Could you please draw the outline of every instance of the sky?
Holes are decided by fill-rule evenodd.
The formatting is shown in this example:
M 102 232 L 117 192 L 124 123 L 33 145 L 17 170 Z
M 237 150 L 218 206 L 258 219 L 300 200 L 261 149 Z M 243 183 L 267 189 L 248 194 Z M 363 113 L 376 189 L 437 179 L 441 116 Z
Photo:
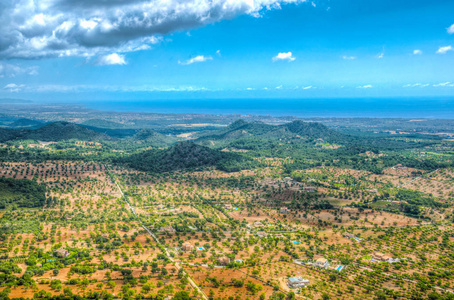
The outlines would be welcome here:
M 310 1 L 288 0 L 17 0 L 1 0 L 0 8 L 0 97 L 29 99 L 37 101 L 122 100 L 224 98 L 297 98 L 454 96 L 454 1 L 352 0 L 324 0 Z

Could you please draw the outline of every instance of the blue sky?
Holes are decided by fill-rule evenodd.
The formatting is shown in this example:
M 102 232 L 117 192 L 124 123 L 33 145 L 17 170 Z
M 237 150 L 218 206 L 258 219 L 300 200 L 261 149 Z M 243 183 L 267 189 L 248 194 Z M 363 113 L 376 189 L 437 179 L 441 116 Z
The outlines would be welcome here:
M 8 1 L 0 6 L 0 25 L 12 34 L 0 38 L 0 97 L 28 98 L 33 100 L 70 101 L 93 99 L 114 100 L 205 98 L 287 98 L 348 97 L 440 96 L 454 96 L 454 1 L 373 1 L 346 0 L 342 1 L 254 0 L 183 1 L 115 0 L 108 5 L 102 0 L 56 0 L 36 1 L 30 8 L 30 0 Z M 118 16 L 118 8 L 124 13 Z

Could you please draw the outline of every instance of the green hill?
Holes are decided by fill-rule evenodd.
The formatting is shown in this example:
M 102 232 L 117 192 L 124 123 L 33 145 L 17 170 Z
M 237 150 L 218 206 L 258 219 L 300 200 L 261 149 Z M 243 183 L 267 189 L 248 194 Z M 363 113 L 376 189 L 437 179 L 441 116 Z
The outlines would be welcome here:
M 23 118 L 19 119 L 10 124 L 9 125 L 10 128 L 37 128 L 43 125 L 44 123 L 40 121 Z
M 150 129 L 143 129 L 139 131 L 133 136 L 130 139 L 136 143 L 149 145 L 155 147 L 166 147 L 176 142 L 180 141 L 180 139 L 174 136 L 165 135 L 154 131 Z
M 131 167 L 143 171 L 157 173 L 169 172 L 181 170 L 193 170 L 208 167 L 216 167 L 219 169 L 227 171 L 235 171 L 241 169 L 242 164 L 247 164 L 249 160 L 239 155 L 231 153 L 226 153 L 221 151 L 198 145 L 192 142 L 182 142 L 164 150 L 150 150 L 136 154 L 121 159 L 117 162 L 122 162 L 127 164 Z
M 90 141 L 110 139 L 107 135 L 92 130 L 79 125 L 67 122 L 54 122 L 41 127 L 37 129 L 12 129 L 0 128 L 0 142 L 3 142 L 13 140 L 28 140 L 55 141 L 68 140 L 73 139 Z
M 284 141 L 289 139 L 303 141 L 310 139 L 319 139 L 330 142 L 340 142 L 344 140 L 344 135 L 333 130 L 320 123 L 312 122 L 295 121 L 281 125 L 271 125 L 260 122 L 249 123 L 242 120 L 238 120 L 219 132 L 213 133 L 203 136 L 196 140 L 197 143 L 209 146 L 226 146 L 230 142 L 237 141 L 240 139 L 250 139 L 272 141 Z

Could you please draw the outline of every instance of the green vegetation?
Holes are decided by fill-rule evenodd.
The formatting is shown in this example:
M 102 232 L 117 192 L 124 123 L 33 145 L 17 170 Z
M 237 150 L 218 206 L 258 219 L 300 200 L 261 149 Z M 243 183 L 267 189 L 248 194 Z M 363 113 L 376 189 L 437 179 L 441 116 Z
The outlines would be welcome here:
M 33 181 L 22 179 L 0 178 L 0 209 L 11 208 L 25 207 L 30 208 L 37 207 L 41 207 L 45 204 L 46 198 L 46 188 L 43 184 L 39 184 Z

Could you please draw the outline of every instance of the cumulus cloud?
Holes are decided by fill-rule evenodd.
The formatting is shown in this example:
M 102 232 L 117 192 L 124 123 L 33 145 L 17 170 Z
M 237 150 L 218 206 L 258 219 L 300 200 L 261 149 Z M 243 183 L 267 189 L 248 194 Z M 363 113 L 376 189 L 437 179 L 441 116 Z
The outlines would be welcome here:
M 272 60 L 275 61 L 285 60 L 290 62 L 295 60 L 296 59 L 292 54 L 292 52 L 281 52 L 283 53 L 278 53 L 274 58 L 273 56 Z
M 450 45 L 448 46 L 444 46 L 439 48 L 436 53 L 441 54 L 446 54 L 448 52 L 453 50 L 452 46 Z
M 10 92 L 18 92 L 22 90 L 25 86 L 26 85 L 20 84 L 11 83 L 6 85 L 5 84 L 4 89 Z
M 362 89 L 366 89 L 374 87 L 373 86 L 369 84 L 367 85 L 359 86 L 356 88 Z
M 450 34 L 454 34 L 454 24 L 453 24 L 447 28 L 447 32 Z
M 314 88 L 313 86 L 306 86 L 301 88 L 304 90 L 306 90 Z
M 95 63 L 97 65 L 126 65 L 127 63 L 124 56 L 116 53 L 112 53 L 112 54 L 102 56 L 97 59 Z
M 343 57 L 342 55 L 342 59 L 347 60 L 354 60 L 358 57 L 352 56 L 348 56 L 344 55 Z
M 423 52 L 419 49 L 415 49 L 413 52 L 413 55 L 421 55 L 422 53 Z
M 199 55 L 182 62 L 181 61 L 177 62 L 182 65 L 189 65 L 195 63 L 205 62 L 206 61 L 214 59 L 210 56 Z
M 68 56 L 91 56 L 142 50 L 159 41 L 161 37 L 179 30 L 188 30 L 245 14 L 258 17 L 266 10 L 278 9 L 285 4 L 306 2 L 304 0 L 188 0 L 46 0 L 2 0 L 0 4 L 0 26 L 2 30 L 0 37 L 0 58 L 38 58 Z

